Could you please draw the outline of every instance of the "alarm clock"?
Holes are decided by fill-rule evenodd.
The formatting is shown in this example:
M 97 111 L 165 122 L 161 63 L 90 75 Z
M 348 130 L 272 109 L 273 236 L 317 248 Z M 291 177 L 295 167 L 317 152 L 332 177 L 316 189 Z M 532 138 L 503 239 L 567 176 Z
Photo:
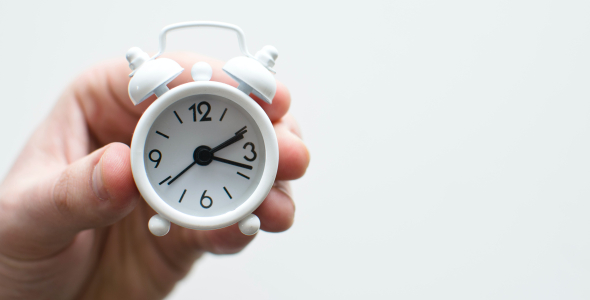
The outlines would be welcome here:
M 271 46 L 265 46 L 253 56 L 248 52 L 242 30 L 235 25 L 216 22 L 187 22 L 170 25 L 162 29 L 159 38 L 159 52 L 152 57 L 137 47 L 130 48 L 126 55 L 131 70 L 128 94 L 135 106 L 154 94 L 158 97 L 145 111 L 136 126 L 131 143 L 131 163 L 134 180 L 143 198 L 158 213 L 149 220 L 148 227 L 155 236 L 163 236 L 169 232 L 171 222 L 186 228 L 198 230 L 214 230 L 238 223 L 240 231 L 247 235 L 256 234 L 260 227 L 260 220 L 253 212 L 262 202 L 271 190 L 277 172 L 279 155 L 277 139 L 271 122 L 265 112 L 249 95 L 253 94 L 271 105 L 276 89 L 273 67 L 278 56 L 277 50 Z M 169 31 L 188 27 L 214 27 L 232 30 L 237 33 L 239 46 L 243 56 L 230 59 L 222 69 L 239 84 L 237 88 L 224 83 L 211 81 L 212 67 L 204 62 L 197 62 L 192 66 L 191 74 L 194 81 L 169 89 L 166 85 L 183 72 L 183 68 L 172 59 L 158 57 L 165 51 L 166 35 Z

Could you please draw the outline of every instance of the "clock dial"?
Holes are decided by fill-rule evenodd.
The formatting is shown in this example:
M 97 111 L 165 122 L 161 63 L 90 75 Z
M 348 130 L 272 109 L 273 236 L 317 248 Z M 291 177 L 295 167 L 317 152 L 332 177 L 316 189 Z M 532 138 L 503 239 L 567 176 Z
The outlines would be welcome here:
M 147 136 L 144 151 L 144 159 L 147 176 L 156 193 L 169 205 L 178 211 L 194 216 L 205 217 L 218 216 L 235 209 L 247 200 L 259 184 L 264 169 L 265 159 L 265 146 L 258 126 L 249 114 L 233 101 L 214 95 L 195 95 L 178 100 L 165 109 L 154 121 Z

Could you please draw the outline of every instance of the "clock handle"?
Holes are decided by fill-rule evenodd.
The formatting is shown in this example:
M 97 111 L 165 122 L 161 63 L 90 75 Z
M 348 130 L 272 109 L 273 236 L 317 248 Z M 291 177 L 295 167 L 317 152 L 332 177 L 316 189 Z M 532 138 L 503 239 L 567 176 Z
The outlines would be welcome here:
M 237 26 L 232 24 L 220 22 L 206 21 L 193 21 L 191 22 L 185 22 L 172 24 L 165 27 L 161 30 L 159 37 L 159 50 L 157 54 L 150 58 L 150 60 L 156 59 L 158 57 L 164 52 L 166 45 L 166 34 L 170 31 L 183 28 L 192 27 L 213 27 L 227 29 L 232 30 L 237 33 L 239 47 L 241 52 L 246 56 L 253 59 L 257 59 L 254 55 L 250 54 L 247 48 L 243 31 Z M 266 68 L 273 73 L 276 73 L 271 66 L 265 65 Z
M 253 235 L 255 234 L 259 231 L 260 227 L 260 222 L 259 218 L 255 215 L 254 214 L 250 214 L 240 221 L 238 222 L 239 228 L 242 233 L 246 235 Z

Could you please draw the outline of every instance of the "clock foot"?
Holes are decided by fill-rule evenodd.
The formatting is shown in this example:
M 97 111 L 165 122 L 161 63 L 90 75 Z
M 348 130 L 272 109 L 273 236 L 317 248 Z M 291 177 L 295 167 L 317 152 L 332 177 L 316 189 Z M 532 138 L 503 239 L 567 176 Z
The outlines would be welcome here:
M 244 234 L 247 235 L 252 235 L 256 234 L 259 230 L 260 226 L 260 222 L 259 218 L 255 215 L 254 214 L 250 214 L 238 223 L 240 231 Z
M 149 229 L 153 235 L 158 236 L 162 236 L 166 235 L 169 231 L 170 227 L 170 221 L 167 220 L 160 215 L 156 213 L 150 220 L 148 224 Z

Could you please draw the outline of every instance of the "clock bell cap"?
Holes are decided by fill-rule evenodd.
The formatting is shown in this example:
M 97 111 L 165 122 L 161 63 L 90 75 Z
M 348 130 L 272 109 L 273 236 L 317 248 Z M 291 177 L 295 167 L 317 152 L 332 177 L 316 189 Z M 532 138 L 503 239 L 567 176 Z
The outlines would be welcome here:
M 157 58 L 159 59 L 145 61 L 135 70 L 134 74 L 129 83 L 128 90 L 129 96 L 133 103 L 136 105 L 145 100 L 153 94 L 155 90 L 169 83 L 174 79 L 181 74 L 184 69 L 176 62 L 167 58 Z
M 264 60 L 267 65 L 274 65 L 274 60 L 278 54 L 275 50 L 275 53 L 259 55 L 259 60 L 243 56 L 234 58 L 230 60 L 224 65 L 223 70 L 241 85 L 245 84 L 252 88 L 252 93 L 267 103 L 271 104 L 276 92 L 276 82 L 274 77 L 260 60 Z

